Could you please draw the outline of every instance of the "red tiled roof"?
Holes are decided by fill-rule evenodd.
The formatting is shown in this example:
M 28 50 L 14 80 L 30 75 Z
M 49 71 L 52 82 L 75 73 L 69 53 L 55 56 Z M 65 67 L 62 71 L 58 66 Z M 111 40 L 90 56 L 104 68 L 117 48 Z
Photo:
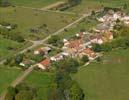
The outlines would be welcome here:
M 79 33 L 80 37 L 83 37 L 83 32 L 81 32 Z
M 41 52 L 39 53 L 44 52 L 44 49 L 43 48 L 39 48 L 37 51 Z
M 89 48 L 87 48 L 82 51 L 87 54 L 95 53 Z
M 82 40 L 80 39 L 76 40 L 74 40 L 70 41 L 68 46 L 70 47 L 68 48 L 80 48 L 78 47 L 82 44 Z
M 89 56 L 93 58 L 97 56 L 96 55 L 94 51 L 91 50 L 93 49 L 87 48 L 82 51 L 87 54 Z
M 42 64 L 44 66 L 49 66 L 50 64 L 50 59 L 46 59 L 41 62 L 39 63 Z

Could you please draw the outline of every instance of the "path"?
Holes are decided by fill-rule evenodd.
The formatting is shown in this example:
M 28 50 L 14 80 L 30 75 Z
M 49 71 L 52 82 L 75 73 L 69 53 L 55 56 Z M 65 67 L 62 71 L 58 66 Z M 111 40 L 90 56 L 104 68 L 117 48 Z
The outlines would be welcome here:
M 15 6 L 18 7 L 25 8 L 34 10 L 47 12 L 59 13 L 63 14 L 74 15 L 78 15 L 76 14 L 78 13 L 71 12 L 61 11 L 57 10 L 59 11 L 49 10 L 41 9 L 32 7 L 20 6 Z M 81 14 L 77 14 L 79 15 L 81 15 Z
M 35 67 L 35 65 L 32 66 L 23 72 L 23 74 L 17 77 L 16 80 L 14 80 L 11 84 L 12 87 L 14 87 L 20 83 L 32 72 Z M 6 90 L 0 95 L 0 100 L 4 100 L 6 93 L 7 93 Z
M 62 5 L 67 4 L 64 2 L 61 1 L 54 3 L 45 7 L 41 8 L 41 10 L 48 10 L 59 6 Z

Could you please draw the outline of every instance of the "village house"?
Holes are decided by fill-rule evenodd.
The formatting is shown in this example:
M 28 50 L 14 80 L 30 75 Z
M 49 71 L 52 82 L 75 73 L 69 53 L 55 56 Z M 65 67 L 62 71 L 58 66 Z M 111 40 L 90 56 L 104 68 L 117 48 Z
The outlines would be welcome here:
M 103 38 L 101 35 L 98 35 L 97 38 L 97 42 L 96 43 L 100 44 L 100 45 L 104 43 Z
M 89 37 L 88 36 L 84 38 L 84 46 L 86 47 L 91 45 L 91 42 Z
M 79 52 L 79 57 L 81 57 L 81 58 L 85 55 L 87 55 L 89 58 L 89 60 L 94 60 L 96 57 L 97 56 L 95 52 L 90 48 L 88 48 L 84 49 L 80 54 Z
M 108 23 L 100 23 L 102 24 L 98 24 L 96 27 L 96 28 L 93 29 L 95 32 L 102 33 L 111 29 L 110 26 L 110 24 Z
M 19 65 L 23 67 L 29 67 L 35 63 L 35 62 L 31 60 L 26 59 L 19 64 Z
M 59 61 L 64 59 L 63 55 L 60 53 L 50 58 L 51 61 Z
M 104 16 L 96 19 L 103 24 L 106 24 L 104 25 L 109 24 L 109 30 L 113 30 L 114 25 L 115 25 L 117 20 L 119 19 L 119 20 L 124 22 L 125 25 L 129 26 L 129 16 L 124 13 L 120 11 L 114 12 L 113 10 L 109 10 L 107 14 Z M 98 28 L 98 25 L 96 29 L 93 29 L 97 32 L 101 32 L 105 30 L 100 29 L 102 26 L 102 24 L 100 28 L 100 24 Z M 104 27 L 104 26 L 103 25 L 103 27 Z M 106 28 L 106 27 L 105 26 L 105 28 Z
M 42 47 L 34 51 L 35 56 L 36 55 L 41 54 L 48 54 L 51 50 L 51 48 L 49 47 Z
M 105 42 L 109 42 L 113 40 L 113 33 L 110 31 L 105 31 L 107 32 L 103 33 L 103 41 Z
M 43 70 L 49 69 L 51 62 L 49 58 L 46 58 L 46 59 L 37 64 L 38 68 L 42 69 Z
M 72 40 L 65 42 L 63 48 L 62 47 L 63 51 L 64 52 L 68 54 L 70 55 L 68 56 L 75 57 L 77 53 L 78 52 L 84 49 L 83 40 L 81 39 L 75 39 L 77 40 Z
M 90 38 L 90 42 L 92 43 L 96 43 L 101 45 L 102 43 L 103 45 L 104 40 L 103 42 L 103 38 L 102 35 L 99 34 L 95 36 L 92 35 L 88 38 Z
M 125 24 L 125 25 L 129 26 L 129 16 L 126 16 L 122 18 L 122 20 Z
M 124 14 L 123 13 L 119 11 L 115 12 L 113 10 L 109 10 L 106 15 L 102 16 L 104 17 L 97 18 L 98 21 L 104 23 L 110 23 L 117 20 L 117 19 L 121 20 Z
M 84 36 L 85 35 L 89 33 L 85 32 L 79 32 L 81 33 L 77 33 L 76 36 L 77 37 L 83 38 Z

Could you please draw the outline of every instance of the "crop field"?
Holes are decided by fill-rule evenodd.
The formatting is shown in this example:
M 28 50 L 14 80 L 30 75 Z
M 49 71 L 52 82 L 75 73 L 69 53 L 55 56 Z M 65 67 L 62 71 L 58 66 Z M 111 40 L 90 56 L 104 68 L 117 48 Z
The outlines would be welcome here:
M 103 7 L 123 7 L 124 3 L 125 4 L 129 5 L 129 0 L 82 0 L 82 3 L 79 5 L 71 8 L 67 10 L 67 11 L 79 13 L 86 13 L 93 10 L 96 10 Z M 129 11 L 129 6 L 128 9 Z
M 19 74 L 20 72 L 21 74 L 21 70 L 12 68 L 7 68 L 3 66 L 4 67 L 0 66 L 0 93 L 6 89 L 10 84 L 14 79 L 15 81 L 15 79 Z
M 79 17 L 76 16 L 74 15 L 59 14 L 61 13 L 48 12 L 33 10 L 28 8 L 14 7 L 9 7 L 7 8 L 0 8 L 0 22 L 4 21 L 6 22 L 13 23 L 18 25 L 18 28 L 16 30 L 23 33 L 24 36 L 32 39 L 33 37 L 37 37 L 41 38 L 41 37 L 43 38 L 56 31 L 72 22 Z M 36 33 L 34 33 L 29 30 L 34 29 L 35 29 L 39 28 L 40 26 L 40 32 Z
M 40 99 L 41 100 L 47 100 L 48 92 L 52 79 L 53 75 L 52 73 L 44 72 L 37 71 L 39 72 L 35 71 L 33 71 L 25 80 L 26 84 L 27 82 L 28 84 L 33 86 L 37 88 L 37 94 Z
M 129 54 L 129 49 L 124 50 L 122 49 L 118 49 L 120 50 L 115 50 L 105 54 L 105 55 L 103 58 L 102 62 L 95 62 L 90 64 L 90 65 L 83 67 L 81 67 L 77 74 L 73 75 L 73 79 L 74 79 L 79 83 L 81 87 L 84 91 L 86 100 L 129 100 Z
M 54 3 L 61 1 L 63 0 L 10 0 L 11 4 L 19 6 L 23 6 L 32 7 L 40 8 L 41 7 L 47 6 Z

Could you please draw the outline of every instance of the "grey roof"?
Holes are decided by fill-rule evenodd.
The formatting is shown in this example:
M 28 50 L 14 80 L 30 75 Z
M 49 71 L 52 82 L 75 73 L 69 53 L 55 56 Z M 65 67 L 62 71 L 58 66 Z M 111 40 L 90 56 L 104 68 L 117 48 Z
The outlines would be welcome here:
M 107 24 L 102 24 L 104 23 L 97 25 L 96 29 L 99 30 L 107 30 L 111 27 Z

